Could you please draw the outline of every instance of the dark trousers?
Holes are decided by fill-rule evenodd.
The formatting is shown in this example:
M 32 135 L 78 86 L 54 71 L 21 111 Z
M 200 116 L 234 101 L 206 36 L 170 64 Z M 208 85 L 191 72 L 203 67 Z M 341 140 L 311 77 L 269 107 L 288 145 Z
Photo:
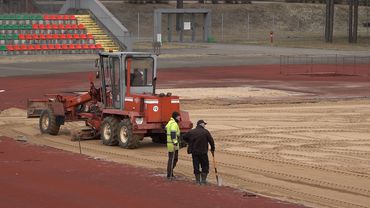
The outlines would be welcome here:
M 208 154 L 206 153 L 204 154 L 192 154 L 192 158 L 194 171 L 194 174 L 198 174 L 203 173 L 208 174 L 209 172 L 209 163 Z M 201 166 L 201 171 L 200 169 Z
M 175 152 L 168 152 L 168 157 L 167 174 L 168 179 L 171 175 L 172 174 L 173 176 L 173 170 L 175 167 L 177 163 L 178 159 L 178 150 L 175 150 Z M 173 165 L 172 163 L 173 161 Z

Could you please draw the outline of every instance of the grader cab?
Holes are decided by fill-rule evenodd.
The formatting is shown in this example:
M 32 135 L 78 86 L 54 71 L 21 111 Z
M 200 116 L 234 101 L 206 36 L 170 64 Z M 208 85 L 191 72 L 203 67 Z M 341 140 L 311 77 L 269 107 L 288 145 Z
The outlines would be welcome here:
M 154 143 L 165 143 L 166 139 L 165 126 L 174 111 L 180 112 L 181 120 L 179 125 L 182 132 L 186 132 L 190 130 L 193 125 L 190 120 L 188 113 L 180 110 L 180 102 L 179 97 L 171 94 L 156 93 L 156 56 L 151 54 L 130 52 L 118 52 L 110 53 L 104 52 L 99 54 L 96 65 L 99 69 L 97 73 L 98 83 L 90 81 L 90 91 L 79 95 L 49 95 L 44 99 L 30 99 L 28 102 L 28 117 L 40 117 L 39 124 L 41 132 L 57 136 L 60 126 L 67 122 L 83 120 L 89 128 L 79 135 L 84 138 L 101 138 L 103 144 L 108 145 L 119 145 L 124 148 L 137 148 L 141 140 L 145 137 L 151 137 Z

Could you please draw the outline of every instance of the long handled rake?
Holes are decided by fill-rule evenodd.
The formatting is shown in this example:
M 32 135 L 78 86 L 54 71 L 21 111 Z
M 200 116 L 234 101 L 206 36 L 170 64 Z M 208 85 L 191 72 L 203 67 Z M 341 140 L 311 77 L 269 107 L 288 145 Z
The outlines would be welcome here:
M 216 162 L 214 154 L 214 152 L 210 152 L 212 153 L 213 161 L 214 168 L 216 177 L 216 181 L 218 186 L 222 186 L 222 179 L 218 174 L 217 168 L 216 166 Z

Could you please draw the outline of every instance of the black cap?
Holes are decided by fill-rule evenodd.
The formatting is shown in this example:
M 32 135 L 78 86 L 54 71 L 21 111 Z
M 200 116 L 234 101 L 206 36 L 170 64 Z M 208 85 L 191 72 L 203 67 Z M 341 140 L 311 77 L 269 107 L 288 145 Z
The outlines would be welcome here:
M 174 119 L 178 116 L 179 116 L 181 115 L 177 112 L 175 110 L 172 114 L 172 118 L 174 118 Z
M 198 120 L 197 123 L 197 125 L 203 124 L 201 123 L 208 124 L 203 120 Z

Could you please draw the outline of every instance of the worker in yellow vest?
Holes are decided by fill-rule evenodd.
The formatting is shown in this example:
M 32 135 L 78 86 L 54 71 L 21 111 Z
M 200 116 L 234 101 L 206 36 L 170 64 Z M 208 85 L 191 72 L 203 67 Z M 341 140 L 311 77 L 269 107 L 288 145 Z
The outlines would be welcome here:
M 175 112 L 172 113 L 172 116 L 170 120 L 167 124 L 166 126 L 167 138 L 168 160 L 167 169 L 167 178 L 169 179 L 173 179 L 174 177 L 173 170 L 176 166 L 178 159 L 179 142 L 180 138 L 180 129 L 178 123 L 179 123 L 181 118 L 179 113 L 175 111 Z

